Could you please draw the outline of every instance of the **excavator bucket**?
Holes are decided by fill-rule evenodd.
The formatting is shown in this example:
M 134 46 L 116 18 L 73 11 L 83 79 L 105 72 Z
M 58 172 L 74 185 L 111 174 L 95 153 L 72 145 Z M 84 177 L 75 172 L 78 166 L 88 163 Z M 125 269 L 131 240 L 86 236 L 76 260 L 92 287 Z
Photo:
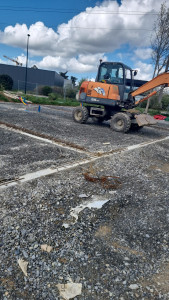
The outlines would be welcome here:
M 147 114 L 137 114 L 139 115 L 135 115 L 136 120 L 138 125 L 140 126 L 151 125 L 155 125 L 158 121 L 151 116 Z

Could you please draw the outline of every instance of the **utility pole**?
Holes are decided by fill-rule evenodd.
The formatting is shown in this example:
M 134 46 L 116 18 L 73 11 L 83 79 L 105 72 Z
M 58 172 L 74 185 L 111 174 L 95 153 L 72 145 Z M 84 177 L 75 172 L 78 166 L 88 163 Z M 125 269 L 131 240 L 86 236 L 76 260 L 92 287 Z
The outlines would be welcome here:
M 26 64 L 25 80 L 25 93 L 26 95 L 27 87 L 27 73 L 28 59 L 28 52 L 29 40 L 30 34 L 27 34 L 27 51 Z

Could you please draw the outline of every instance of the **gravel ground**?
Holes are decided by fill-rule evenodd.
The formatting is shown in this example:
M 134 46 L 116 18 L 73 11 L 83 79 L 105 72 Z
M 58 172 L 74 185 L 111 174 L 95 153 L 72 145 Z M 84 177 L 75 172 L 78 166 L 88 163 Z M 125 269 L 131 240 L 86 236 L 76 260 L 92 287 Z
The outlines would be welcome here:
M 6 177 L 20 176 L 24 174 L 43 169 L 49 167 L 56 167 L 62 164 L 63 160 L 65 164 L 70 161 L 72 162 L 78 159 L 83 159 L 87 155 L 78 153 L 78 154 L 74 151 L 56 146 L 55 144 L 50 144 L 32 137 L 23 135 L 22 133 L 15 132 L 10 130 L 6 128 L 0 128 L 0 133 L 1 147 L 0 158 L 2 162 L 2 167 L 0 171 L 0 177 L 8 176 Z
M 21 131 L 1 125 L 0 130 L 1 147 L 0 152 L 1 177 L 0 194 L 1 209 L 0 274 L 1 280 L 0 299 L 52 299 L 98 300 L 163 299 L 169 299 L 169 194 L 168 188 L 169 170 L 168 125 L 164 122 L 159 123 L 157 127 L 144 127 L 140 132 L 132 131 L 128 134 L 121 134 L 111 131 L 107 122 L 101 126 L 94 124 L 91 119 L 85 126 L 74 123 L 71 116 L 73 108 L 61 107 L 50 108 L 42 106 L 39 114 L 36 106 L 29 106 L 29 112 L 20 104 L 8 104 L 0 103 L 0 121 L 19 127 Z M 48 168 L 56 170 L 53 174 L 17 183 L 13 186 L 5 185 L 3 181 L 12 178 L 21 177 L 25 174 L 42 170 Z M 67 298 L 61 297 L 58 284 L 64 284 L 65 291 L 68 283 L 73 286 L 83 285 L 79 294 L 72 296 L 70 290 Z M 19 258 L 27 262 L 27 277 L 22 270 L 18 263 Z M 50 140 L 37 140 L 37 135 L 45 134 Z M 64 144 L 51 143 L 50 138 L 57 139 Z M 32 131 L 29 136 L 25 135 L 23 129 Z M 43 250 L 42 245 L 52 246 Z M 138 143 L 142 146 L 137 148 Z M 133 149 L 128 147 L 134 145 Z
M 59 111 L 55 107 L 51 108 L 42 106 L 40 114 L 38 111 L 38 106 L 30 106 L 28 111 L 20 104 L 1 104 L 0 121 L 11 123 L 20 127 L 35 131 L 41 133 L 46 134 L 50 136 L 77 144 L 86 148 L 89 152 L 108 151 L 115 149 L 122 148 L 126 146 L 151 140 L 159 138 L 166 136 L 166 132 L 159 132 L 150 128 L 146 127 L 138 132 L 132 131 L 124 137 L 124 135 L 116 132 L 112 133 L 109 126 L 108 121 L 101 125 L 95 124 L 89 119 L 87 124 L 80 125 L 73 122 L 72 117 L 72 108 L 59 107 Z M 110 145 L 103 145 L 109 141 Z

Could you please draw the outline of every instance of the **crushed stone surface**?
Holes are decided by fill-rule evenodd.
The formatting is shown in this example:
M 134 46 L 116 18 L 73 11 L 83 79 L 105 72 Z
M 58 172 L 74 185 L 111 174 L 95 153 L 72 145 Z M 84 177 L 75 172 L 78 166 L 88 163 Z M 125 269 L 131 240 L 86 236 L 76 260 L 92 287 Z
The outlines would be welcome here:
M 0 283 L 0 299 L 36 299 L 59 300 L 63 299 L 58 288 L 64 285 L 71 288 L 70 279 L 74 287 L 82 287 L 77 291 L 70 290 L 70 295 L 67 295 L 69 289 L 62 293 L 68 296 L 74 295 L 74 300 L 102 300 L 169 299 L 169 191 L 168 187 L 169 177 L 169 140 L 157 141 L 168 136 L 169 132 L 162 129 L 161 122 L 156 128 L 145 127 L 140 131 L 132 131 L 127 134 L 121 134 L 110 130 L 108 121 L 101 125 L 95 125 L 91 119 L 84 125 L 74 123 L 72 119 L 72 108 L 62 107 L 55 108 L 42 106 L 39 114 L 36 106 L 30 106 L 26 109 L 22 104 L 12 104 L 0 103 L 0 121 L 6 123 L 35 131 L 84 147 L 86 151 L 79 152 L 75 149 L 64 147 L 31 137 L 1 125 L 0 130 L 0 180 L 22 176 L 27 173 L 33 172 L 50 167 L 64 166 L 88 158 L 91 162 L 58 172 L 9 187 L 4 185 L 0 192 Z M 121 184 L 113 188 L 105 187 L 101 181 L 87 181 L 84 175 L 87 171 L 95 178 L 102 178 L 106 176 L 119 178 Z M 129 151 L 111 151 L 150 141 L 156 141 L 155 143 Z M 25 275 L 17 261 L 24 261 L 27 267 Z M 96 207 L 87 204 L 93 203 L 93 199 L 100 201 L 103 205 Z M 93 161 L 92 158 L 94 153 L 106 153 Z M 73 214 L 77 207 L 82 207 L 77 216 Z

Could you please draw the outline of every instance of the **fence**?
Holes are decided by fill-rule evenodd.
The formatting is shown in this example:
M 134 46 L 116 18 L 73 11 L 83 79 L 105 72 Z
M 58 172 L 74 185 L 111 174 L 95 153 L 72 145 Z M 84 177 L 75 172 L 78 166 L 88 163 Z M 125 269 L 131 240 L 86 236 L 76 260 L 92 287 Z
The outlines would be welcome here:
M 38 95 L 38 91 L 39 85 L 40 84 L 36 83 L 27 82 L 26 87 L 27 93 L 28 91 L 36 95 Z M 25 89 L 25 81 L 18 80 L 17 89 L 19 91 L 24 91 Z

